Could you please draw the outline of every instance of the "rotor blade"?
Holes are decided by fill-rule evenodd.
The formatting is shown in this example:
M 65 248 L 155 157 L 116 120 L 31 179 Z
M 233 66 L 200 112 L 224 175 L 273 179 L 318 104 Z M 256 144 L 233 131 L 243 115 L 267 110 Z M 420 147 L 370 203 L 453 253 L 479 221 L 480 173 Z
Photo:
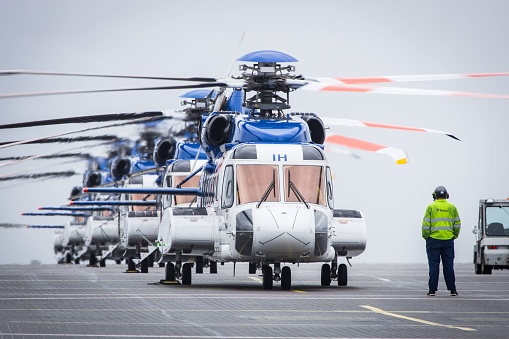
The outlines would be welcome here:
M 106 206 L 102 207 L 98 206 L 84 206 L 82 207 L 78 206 L 74 207 L 68 206 L 62 206 L 54 207 L 50 206 L 46 206 L 44 207 L 40 207 L 37 209 L 42 210 L 47 210 L 60 211 L 58 210 L 67 211 L 112 211 L 112 207 L 108 207 Z
M 319 82 L 324 82 L 344 84 L 355 85 L 355 84 L 378 83 L 410 82 L 425 81 L 450 80 L 455 79 L 488 77 L 505 76 L 509 76 L 509 72 L 503 72 L 499 73 L 483 73 L 461 74 L 438 74 L 416 75 L 406 75 L 386 76 L 364 77 L 350 77 L 328 78 L 311 78 Z
M 439 96 L 473 97 L 478 98 L 505 99 L 509 99 L 509 95 L 497 94 L 477 93 L 461 92 L 457 91 L 437 90 L 410 88 L 386 87 L 373 87 L 349 85 L 330 83 L 310 82 L 299 88 L 303 90 L 316 91 L 354 92 L 361 93 L 394 94 L 405 95 L 416 95 Z
M 406 153 L 402 150 L 394 148 L 376 144 L 361 140 L 342 136 L 334 134 L 331 134 L 326 137 L 325 141 L 334 144 L 336 144 L 365 151 L 373 152 L 390 156 L 398 165 L 408 163 L 408 158 Z
M 41 228 L 62 229 L 66 227 L 63 225 L 38 225 L 22 224 L 2 223 L 0 223 L 0 228 Z
M 113 135 L 104 135 L 102 136 L 86 136 L 71 138 L 53 138 L 41 140 L 36 140 L 31 142 L 27 142 L 27 144 L 31 144 L 52 143 L 71 143 L 75 142 L 96 141 L 109 141 L 121 139 L 117 136 Z M 7 142 L 0 142 L 0 146 L 7 144 L 19 142 L 20 141 L 11 141 Z
M 95 115 L 74 117 L 53 119 L 33 121 L 0 125 L 0 129 L 9 129 L 31 127 L 39 126 L 54 125 L 76 123 L 82 123 L 105 122 L 123 120 L 129 120 L 140 119 L 150 117 L 160 117 L 164 115 L 162 112 L 143 112 L 139 113 L 116 113 Z
M 69 205 L 78 206 L 155 206 L 158 202 L 155 200 L 107 200 L 99 201 L 101 200 L 89 201 L 84 201 L 76 200 L 71 202 L 70 200 Z
M 392 125 L 378 123 L 358 121 L 358 120 L 343 119 L 330 117 L 321 117 L 321 119 L 324 123 L 328 125 L 343 126 L 364 127 L 373 128 L 382 128 L 398 130 L 402 130 L 418 132 L 423 132 L 443 134 L 456 140 L 461 140 L 453 135 L 449 133 L 443 131 L 431 129 L 411 127 L 406 126 Z
M 54 95 L 74 94 L 97 93 L 115 92 L 136 91 L 166 90 L 175 89 L 203 88 L 217 86 L 228 86 L 222 82 L 212 82 L 210 83 L 205 83 L 189 85 L 168 86 L 154 87 L 123 88 L 113 89 L 87 90 L 77 90 L 63 91 L 43 92 L 22 93 L 4 94 L 0 94 L 0 99 L 16 98 L 23 97 L 47 96 Z
M 59 76 L 82 77 L 110 78 L 140 79 L 157 80 L 185 81 L 204 82 L 214 82 L 218 80 L 214 78 L 200 77 L 187 77 L 183 78 L 175 77 L 166 77 L 144 76 L 122 75 L 95 74 L 77 73 L 53 72 L 34 71 L 23 70 L 4 70 L 0 72 L 0 76 L 25 75 L 42 75 Z
M 99 188 L 85 187 L 82 192 L 89 193 L 101 193 L 138 194 L 149 194 L 172 195 L 179 195 L 202 196 L 203 192 L 197 188 L 134 188 L 124 187 L 118 188 L 114 187 L 108 188 Z
M 50 212 L 44 213 L 40 212 L 36 212 L 34 213 L 23 213 L 20 215 L 25 216 L 65 216 L 84 217 L 89 216 L 89 214 L 83 213 L 55 212 Z
M 8 176 L 0 177 L 0 182 L 14 180 L 38 179 L 43 178 L 59 178 L 75 176 L 80 174 L 73 171 L 63 171 L 61 172 L 54 172 L 38 173 L 22 175 L 12 176 Z
M 63 153 L 59 154 L 55 154 L 51 155 L 39 156 L 32 155 L 26 156 L 6 157 L 0 158 L 0 161 L 13 160 L 23 160 L 31 158 L 36 159 L 43 159 L 48 160 L 46 159 L 67 158 L 79 158 L 88 159 L 92 157 L 92 155 L 88 153 Z
M 6 144 L 0 145 L 0 149 L 3 148 L 10 147 L 23 144 L 32 143 L 36 141 L 42 140 L 49 139 L 62 136 L 94 130 L 114 127 L 123 126 L 132 124 L 136 124 L 155 121 L 166 119 L 169 117 L 163 116 L 161 117 L 154 117 L 138 119 L 132 121 L 121 123 L 108 125 L 83 129 L 71 131 L 48 136 L 31 139 L 24 140 L 10 143 Z

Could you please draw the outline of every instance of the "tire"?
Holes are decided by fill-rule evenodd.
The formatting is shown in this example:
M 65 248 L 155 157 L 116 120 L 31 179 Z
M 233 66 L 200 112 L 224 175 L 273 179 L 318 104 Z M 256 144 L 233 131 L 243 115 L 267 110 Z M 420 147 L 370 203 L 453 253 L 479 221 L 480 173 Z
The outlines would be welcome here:
M 192 264 L 190 263 L 185 263 L 182 268 L 182 285 L 191 285 L 192 271 Z
M 482 274 L 491 275 L 492 273 L 492 266 L 488 265 L 485 265 L 484 251 L 482 252 L 481 253 L 481 258 Z
M 169 262 L 166 264 L 165 271 L 165 280 L 168 281 L 174 281 L 176 280 L 175 273 L 175 267 L 173 263 Z
M 256 263 L 252 262 L 250 262 L 249 265 L 249 274 L 256 274 Z
M 290 290 L 291 288 L 291 271 L 290 267 L 286 266 L 285 265 L 282 269 L 281 276 L 281 286 L 282 290 Z
M 106 259 L 101 259 L 100 262 L 100 267 L 106 267 Z
M 331 269 L 329 264 L 323 264 L 321 268 L 321 286 L 330 286 L 331 282 Z
M 273 271 L 271 266 L 267 265 L 264 267 L 263 274 L 263 281 L 262 285 L 264 290 L 271 290 L 273 286 Z
M 203 272 L 203 257 L 199 256 L 197 257 L 196 258 L 196 265 L 195 272 L 198 274 L 202 274 Z
M 346 264 L 340 264 L 338 267 L 338 286 L 347 286 L 348 279 L 347 272 L 347 268 Z
M 209 269 L 211 274 L 217 274 L 217 262 L 215 261 L 210 261 L 210 267 Z
M 474 262 L 475 274 L 482 274 L 482 266 L 481 264 L 477 264 L 477 253 L 478 252 L 474 253 Z
M 140 262 L 140 269 L 141 273 L 148 273 L 149 264 L 148 259 L 149 258 L 146 258 Z

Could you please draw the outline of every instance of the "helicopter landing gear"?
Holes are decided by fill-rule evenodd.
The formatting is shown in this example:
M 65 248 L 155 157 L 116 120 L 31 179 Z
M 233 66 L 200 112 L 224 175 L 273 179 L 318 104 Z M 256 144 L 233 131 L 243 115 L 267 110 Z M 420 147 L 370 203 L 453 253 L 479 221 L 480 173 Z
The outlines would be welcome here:
M 281 274 L 281 286 L 282 290 L 290 290 L 291 288 L 291 271 L 290 267 L 286 266 L 285 265 L 282 269 Z
M 209 269 L 211 274 L 217 274 L 217 262 L 215 261 L 210 261 L 209 264 L 210 265 Z
M 203 269 L 204 263 L 203 257 L 199 256 L 197 257 L 196 258 L 196 262 L 195 260 L 196 266 L 195 271 L 198 275 L 199 274 L 203 273 Z
M 134 257 L 129 257 L 127 261 L 128 261 L 128 267 L 126 271 L 126 273 L 136 273 L 140 272 L 136 269 L 135 261 L 134 263 Z
M 331 268 L 329 264 L 323 264 L 321 270 L 321 286 L 330 286 L 331 282 Z
M 182 267 L 182 284 L 185 285 L 191 285 L 192 269 L 193 264 L 189 263 L 185 263 Z
M 263 278 L 262 285 L 264 290 L 271 290 L 273 286 L 273 271 L 271 266 L 267 264 L 264 264 L 262 268 L 263 274 Z
M 149 263 L 149 262 L 148 258 L 144 258 L 146 259 L 141 260 L 140 265 L 140 269 L 141 273 L 148 273 Z
M 338 286 L 347 286 L 347 268 L 346 264 L 340 264 L 338 267 Z
M 249 265 L 249 274 L 256 274 L 257 266 L 258 265 L 254 262 L 250 262 Z

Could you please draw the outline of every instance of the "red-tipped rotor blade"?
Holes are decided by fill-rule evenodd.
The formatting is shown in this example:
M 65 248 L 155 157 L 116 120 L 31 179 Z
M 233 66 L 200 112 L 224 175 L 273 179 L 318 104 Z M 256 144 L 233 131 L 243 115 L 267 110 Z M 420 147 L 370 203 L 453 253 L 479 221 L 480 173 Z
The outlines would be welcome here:
M 490 77 L 505 76 L 509 76 L 509 72 L 500 72 L 498 73 L 482 73 L 460 74 L 438 74 L 416 75 L 406 75 L 386 76 L 364 77 L 346 77 L 324 78 L 315 78 L 313 79 L 319 82 L 323 82 L 345 84 L 353 85 L 357 84 L 378 83 L 412 82 L 423 81 L 432 81 L 447 80 L 471 78 Z
M 371 122 L 365 122 L 357 120 L 345 119 L 336 118 L 330 117 L 321 117 L 321 120 L 327 125 L 357 127 L 378 128 L 382 128 L 396 130 L 400 130 L 418 132 L 422 132 L 443 134 L 456 140 L 461 140 L 450 133 L 438 130 L 405 126 L 384 124 Z
M 480 98 L 503 99 L 509 99 L 509 95 L 497 94 L 477 93 L 461 92 L 457 91 L 437 90 L 409 88 L 387 87 L 373 87 L 350 85 L 346 85 L 334 83 L 326 83 L 312 82 L 300 87 L 301 90 L 318 91 L 341 92 L 374 93 L 379 94 L 415 95 L 434 96 L 446 96 L 467 97 Z
M 340 145 L 351 148 L 388 155 L 399 165 L 402 164 L 406 164 L 408 160 L 407 154 L 402 150 L 395 148 L 372 143 L 365 141 L 353 138 L 346 137 L 334 134 L 331 134 L 326 137 L 325 142 Z

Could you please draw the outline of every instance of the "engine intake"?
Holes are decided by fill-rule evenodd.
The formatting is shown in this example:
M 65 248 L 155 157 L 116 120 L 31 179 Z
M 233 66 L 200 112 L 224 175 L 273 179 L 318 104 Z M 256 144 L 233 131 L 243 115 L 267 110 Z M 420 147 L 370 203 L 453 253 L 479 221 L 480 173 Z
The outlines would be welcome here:
M 111 176 L 112 176 L 114 180 L 119 180 L 125 175 L 129 174 L 131 169 L 131 163 L 130 159 L 120 157 L 115 159 L 112 163 L 111 168 Z

